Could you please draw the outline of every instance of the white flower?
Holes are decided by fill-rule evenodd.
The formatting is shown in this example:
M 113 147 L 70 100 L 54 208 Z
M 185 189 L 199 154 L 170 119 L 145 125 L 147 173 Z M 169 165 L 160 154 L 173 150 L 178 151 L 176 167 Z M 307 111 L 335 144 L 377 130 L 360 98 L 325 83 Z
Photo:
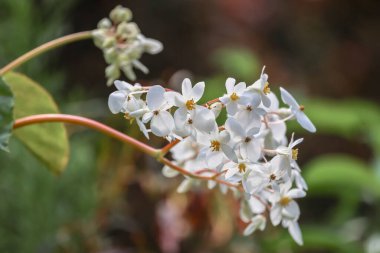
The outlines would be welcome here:
M 248 87 L 247 86 L 247 90 L 252 92 L 256 92 L 260 95 L 262 103 L 265 107 L 269 107 L 271 103 L 270 99 L 266 96 L 270 93 L 270 90 L 268 80 L 268 75 L 264 73 L 265 67 L 265 65 L 262 70 L 262 72 L 259 79 L 254 83 Z
M 212 131 L 215 127 L 215 117 L 213 112 L 202 106 L 196 104 L 203 95 L 205 86 L 204 82 L 200 82 L 196 84 L 192 87 L 191 81 L 187 78 L 182 81 L 182 95 L 177 92 L 167 92 L 165 95 L 168 100 L 174 105 L 178 107 L 174 115 L 175 123 L 178 134 L 182 136 L 186 136 L 191 134 L 195 136 L 196 134 L 196 129 L 200 131 L 207 132 Z
M 247 103 L 250 99 L 250 98 L 246 92 L 245 94 L 246 85 L 243 81 L 235 85 L 236 80 L 232 78 L 228 78 L 225 84 L 227 92 L 223 97 L 219 98 L 219 99 L 226 107 L 227 111 L 229 115 L 234 115 L 238 110 L 238 104 L 240 104 Z
M 172 115 L 167 111 L 171 107 L 168 103 L 164 96 L 165 90 L 162 86 L 155 85 L 150 88 L 147 94 L 147 104 L 149 111 L 143 115 L 142 121 L 146 123 L 150 121 L 150 126 L 152 133 L 159 137 L 163 137 L 167 136 L 171 133 L 174 128 L 174 121 Z
M 298 204 L 293 199 L 305 197 L 306 193 L 302 190 L 298 189 L 291 189 L 291 182 L 286 182 L 288 183 L 282 184 L 277 188 L 275 184 L 273 188 L 274 190 L 270 198 L 272 205 L 270 212 L 270 217 L 273 225 L 276 226 L 280 223 L 282 219 L 298 220 L 300 214 L 300 210 Z
M 115 114 L 121 112 L 124 105 L 130 96 L 135 94 L 135 95 L 143 93 L 141 85 L 139 84 L 132 85 L 126 82 L 117 80 L 114 83 L 117 89 L 118 90 L 110 94 L 108 101 L 108 105 L 112 113 Z
M 296 161 L 298 158 L 299 149 L 294 147 L 299 144 L 303 141 L 303 138 L 300 138 L 294 141 L 294 134 L 293 132 L 291 139 L 288 146 L 287 147 L 283 146 L 278 147 L 275 151 L 277 152 L 277 154 L 285 156 L 287 159 L 287 165 L 286 165 L 289 170 L 292 168 L 290 167 L 298 167 Z
M 231 160 L 238 162 L 237 156 L 231 147 L 229 146 L 230 136 L 228 132 L 224 130 L 220 132 L 217 128 L 209 134 L 199 135 L 197 137 L 198 142 L 202 143 L 205 147 L 200 150 L 200 157 L 204 158 L 207 164 L 210 168 L 214 168 L 218 167 L 223 161 L 225 156 L 226 157 Z
M 251 94 L 250 95 L 250 99 L 246 101 L 242 101 L 241 105 L 237 106 L 239 107 L 237 112 L 234 116 L 235 120 L 236 119 L 243 125 L 251 126 L 255 127 L 260 128 L 262 124 L 261 119 L 262 116 L 266 114 L 265 110 L 259 107 L 261 102 L 261 99 L 259 95 L 255 93 Z
M 304 107 L 303 105 L 299 105 L 292 95 L 287 91 L 284 88 L 280 87 L 281 95 L 281 97 L 284 103 L 290 106 L 290 109 L 297 121 L 303 128 L 313 133 L 316 132 L 316 128 L 310 120 L 303 111 L 304 111 Z
M 253 165 L 252 163 L 246 160 L 243 160 L 239 159 L 238 163 L 231 161 L 225 164 L 223 168 L 226 169 L 225 177 L 227 180 L 233 176 L 237 174 L 241 176 L 242 176 L 247 172 L 251 170 Z
M 258 229 L 262 231 L 265 229 L 266 225 L 266 218 L 262 215 L 256 215 L 251 219 L 250 223 L 245 229 L 243 233 L 243 235 L 247 236 L 250 235 Z
M 243 158 L 248 158 L 252 162 L 256 162 L 260 158 L 261 154 L 261 148 L 262 144 L 260 140 L 254 137 L 259 132 L 260 128 L 252 127 L 247 126 L 244 128 L 240 125 L 238 121 L 231 117 L 227 119 L 225 124 L 225 128 L 231 133 L 232 139 L 240 153 Z

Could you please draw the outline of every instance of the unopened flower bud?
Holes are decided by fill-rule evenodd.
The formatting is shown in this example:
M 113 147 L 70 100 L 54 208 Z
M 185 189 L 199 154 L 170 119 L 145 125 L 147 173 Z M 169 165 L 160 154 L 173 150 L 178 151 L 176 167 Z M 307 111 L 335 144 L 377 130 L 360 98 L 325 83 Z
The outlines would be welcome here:
M 102 45 L 101 47 L 104 48 L 109 48 L 113 46 L 114 46 L 116 41 L 114 37 L 107 37 L 103 40 Z
M 118 78 L 120 75 L 120 71 L 117 65 L 112 64 L 108 66 L 105 71 L 105 74 L 107 78 L 107 86 L 111 86 L 114 80 Z
M 111 64 L 111 63 L 116 61 L 118 57 L 118 54 L 116 50 L 114 49 L 116 48 L 110 47 L 112 48 L 108 48 L 104 50 L 104 57 L 107 63 L 110 64 Z
M 113 22 L 117 24 L 121 23 L 122 22 L 127 22 L 132 19 L 132 13 L 130 9 L 117 5 L 110 13 L 110 17 Z
M 97 27 L 100 29 L 108 29 L 112 27 L 112 22 L 107 18 L 103 18 L 103 19 L 99 21 Z
M 124 39 L 132 39 L 136 38 L 139 33 L 140 35 L 140 30 L 137 25 L 136 23 L 129 23 L 123 22 L 118 25 L 116 33 L 118 37 L 120 37 Z

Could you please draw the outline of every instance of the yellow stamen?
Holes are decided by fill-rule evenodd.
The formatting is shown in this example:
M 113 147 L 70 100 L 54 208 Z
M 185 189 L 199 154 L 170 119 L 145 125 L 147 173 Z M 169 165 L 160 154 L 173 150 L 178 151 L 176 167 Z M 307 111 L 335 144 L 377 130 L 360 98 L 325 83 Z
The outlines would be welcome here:
M 292 149 L 292 158 L 293 160 L 297 160 L 298 158 L 298 148 L 296 149 Z
M 286 197 L 282 197 L 279 202 L 281 206 L 287 206 L 292 200 L 291 198 L 284 196 Z
M 212 151 L 219 151 L 220 149 L 220 145 L 221 145 L 219 141 L 215 140 L 213 140 L 209 143 L 211 143 L 210 147 L 212 148 Z
M 239 172 L 242 173 L 246 171 L 246 165 L 244 163 L 240 163 L 238 166 Z
M 192 110 L 195 109 L 195 103 L 193 99 L 189 100 L 186 102 L 186 107 L 188 110 Z
M 300 111 L 304 111 L 305 109 L 306 108 L 302 105 L 300 105 L 299 108 Z
M 230 95 L 230 99 L 233 101 L 235 101 L 239 99 L 239 96 L 234 92 Z
M 265 85 L 264 84 L 263 92 L 266 96 L 268 94 L 271 92 L 270 89 L 269 84 L 267 81 Z

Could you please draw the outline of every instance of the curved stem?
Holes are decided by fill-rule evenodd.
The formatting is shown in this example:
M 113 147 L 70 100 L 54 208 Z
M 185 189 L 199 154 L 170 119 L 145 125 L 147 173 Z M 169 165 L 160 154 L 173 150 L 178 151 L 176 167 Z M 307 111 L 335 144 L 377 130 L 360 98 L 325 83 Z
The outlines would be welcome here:
M 96 130 L 109 136 L 117 139 L 123 142 L 131 145 L 143 152 L 154 157 L 160 152 L 160 151 L 149 146 L 139 141 L 112 128 L 94 120 L 79 116 L 70 115 L 62 114 L 40 114 L 26 117 L 16 120 L 13 128 L 16 129 L 25 126 L 33 124 L 52 122 L 62 122 L 74 124 L 83 126 L 91 128 Z
M 7 65 L 0 69 L 0 76 L 5 74 L 7 72 L 17 67 L 31 59 L 45 52 L 60 46 L 73 42 L 81 40 L 92 38 L 91 31 L 83 31 L 85 32 L 81 32 L 72 34 L 53 40 L 42 45 L 26 53 L 13 61 Z
M 162 156 L 164 156 L 176 145 L 181 141 L 178 139 L 175 140 L 169 143 L 163 147 L 161 148 L 161 152 Z
M 190 172 L 181 167 L 174 164 L 169 160 L 161 155 L 162 150 L 153 148 L 143 143 L 108 126 L 94 120 L 79 116 L 63 114 L 40 114 L 25 117 L 16 120 L 12 129 L 16 129 L 33 124 L 59 122 L 69 123 L 84 126 L 96 130 L 109 136 L 131 145 L 137 149 L 155 158 L 160 162 L 168 166 L 184 175 L 194 178 L 204 180 L 213 180 L 219 183 L 224 184 L 230 187 L 235 187 L 241 191 L 240 185 L 233 184 L 223 180 L 216 178 L 220 175 L 206 176 L 198 175 Z

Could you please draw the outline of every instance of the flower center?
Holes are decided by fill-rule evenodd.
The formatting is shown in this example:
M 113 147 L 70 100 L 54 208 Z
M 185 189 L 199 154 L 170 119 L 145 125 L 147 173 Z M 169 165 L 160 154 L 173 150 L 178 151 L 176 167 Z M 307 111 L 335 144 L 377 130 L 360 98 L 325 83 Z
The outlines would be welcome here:
M 253 110 L 252 106 L 248 106 L 247 105 L 246 110 L 251 111 Z
M 299 108 L 300 111 L 304 111 L 305 109 L 306 108 L 302 105 L 300 105 Z
M 246 165 L 244 163 L 240 163 L 238 166 L 239 172 L 242 173 L 246 171 Z
M 250 137 L 246 137 L 244 141 L 245 142 L 247 143 L 251 141 L 251 138 Z
M 293 160 L 297 160 L 298 158 L 298 148 L 296 149 L 292 149 L 292 158 Z
M 216 140 L 213 140 L 209 143 L 211 143 L 210 148 L 212 148 L 212 151 L 218 151 L 220 150 L 220 146 L 221 146 L 220 142 Z
M 271 174 L 269 178 L 270 180 L 271 181 L 277 180 L 276 179 L 276 175 L 275 174 Z
M 195 103 L 193 99 L 189 100 L 188 99 L 186 103 L 186 107 L 188 110 L 192 110 L 195 109 Z
M 279 202 L 281 206 L 287 206 L 292 200 L 291 198 L 284 196 L 286 197 L 282 197 Z
M 192 124 L 193 122 L 193 120 L 192 119 L 188 119 L 187 123 L 188 121 L 188 124 Z
M 234 92 L 230 95 L 230 99 L 233 101 L 235 101 L 239 99 L 239 96 Z
M 154 116 L 155 115 L 158 115 L 160 113 L 158 112 L 160 111 L 157 110 L 153 111 Z
M 270 89 L 269 84 L 267 81 L 265 85 L 264 84 L 263 92 L 266 96 L 268 94 L 271 92 Z

